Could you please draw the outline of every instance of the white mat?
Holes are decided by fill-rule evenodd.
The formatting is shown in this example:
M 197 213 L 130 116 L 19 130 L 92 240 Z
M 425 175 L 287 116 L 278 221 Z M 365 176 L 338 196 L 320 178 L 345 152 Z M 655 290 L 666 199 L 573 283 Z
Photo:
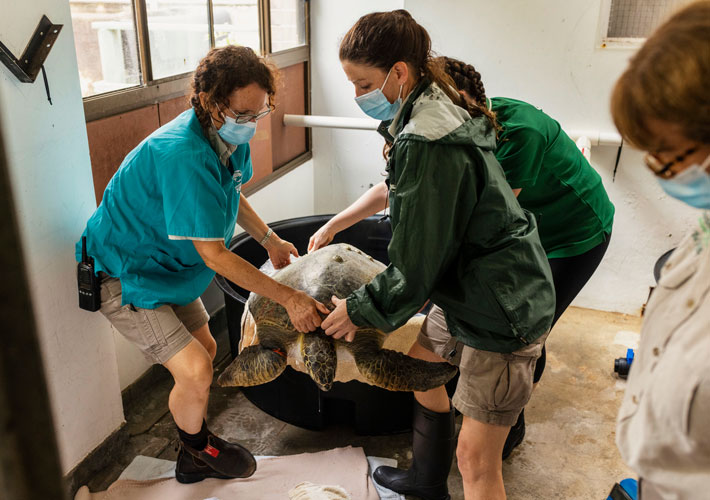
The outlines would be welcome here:
M 129 499 L 134 497 L 151 498 L 146 492 L 152 489 L 158 495 L 176 487 L 181 490 L 191 488 L 191 485 L 179 485 L 174 478 L 176 462 L 138 455 L 106 492 L 91 493 L 85 485 L 76 494 L 74 500 L 98 500 Z M 311 454 L 304 454 L 284 457 L 256 456 L 257 462 L 265 464 L 260 468 L 264 470 L 275 465 L 274 460 L 293 460 L 293 457 L 299 457 L 299 461 L 323 458 L 327 464 L 340 457 L 355 460 L 364 456 L 361 448 L 348 447 Z M 403 496 L 377 485 L 372 478 L 372 472 L 380 465 L 396 466 L 396 460 L 377 457 L 367 457 L 368 475 L 370 480 L 364 489 L 367 493 L 367 498 L 386 500 L 405 500 Z M 230 483 L 238 483 L 248 481 L 239 479 L 225 481 L 208 479 L 199 484 L 215 484 L 215 490 Z M 326 472 L 319 482 L 319 476 L 305 477 L 302 480 L 310 480 L 319 484 L 332 484 Z M 219 500 L 223 497 L 213 496 L 200 496 L 199 500 Z M 272 498 L 288 498 L 287 492 L 282 492 L 283 496 L 275 496 Z M 259 496 L 265 499 L 272 496 Z M 259 475 L 259 468 L 254 477 Z M 288 462 L 282 462 L 285 467 Z

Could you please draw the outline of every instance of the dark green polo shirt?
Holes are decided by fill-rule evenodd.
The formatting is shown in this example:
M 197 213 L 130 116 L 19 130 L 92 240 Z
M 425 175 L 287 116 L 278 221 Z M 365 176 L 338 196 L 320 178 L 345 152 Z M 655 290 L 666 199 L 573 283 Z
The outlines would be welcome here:
M 524 102 L 508 98 L 496 97 L 491 100 L 491 107 L 503 129 L 499 137 L 495 154 L 505 173 L 509 184 L 513 189 L 522 188 L 518 200 L 521 206 L 534 214 L 537 218 L 541 242 L 549 258 L 570 257 L 584 253 L 601 243 L 612 230 L 614 207 L 607 195 L 599 175 L 583 156 L 575 144 L 560 127 L 559 123 L 534 106 Z

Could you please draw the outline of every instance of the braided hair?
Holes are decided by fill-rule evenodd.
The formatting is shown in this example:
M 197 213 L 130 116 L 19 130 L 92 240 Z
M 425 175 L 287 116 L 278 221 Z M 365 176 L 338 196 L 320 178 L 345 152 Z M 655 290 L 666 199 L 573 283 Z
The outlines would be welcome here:
M 440 64 L 442 64 L 447 75 L 451 77 L 457 89 L 466 93 L 464 97 L 470 105 L 475 105 L 481 112 L 487 116 L 493 125 L 497 133 L 502 129 L 496 119 L 495 113 L 487 108 L 485 89 L 480 74 L 473 65 L 467 64 L 459 60 L 443 56 L 436 59 Z
M 211 124 L 210 106 L 229 107 L 229 96 L 236 90 L 255 83 L 269 95 L 269 105 L 273 106 L 276 89 L 277 70 L 263 58 L 258 56 L 250 47 L 228 46 L 211 49 L 198 65 L 193 76 L 190 102 L 203 129 L 206 134 Z M 203 92 L 207 94 L 205 106 L 201 103 L 199 95 Z

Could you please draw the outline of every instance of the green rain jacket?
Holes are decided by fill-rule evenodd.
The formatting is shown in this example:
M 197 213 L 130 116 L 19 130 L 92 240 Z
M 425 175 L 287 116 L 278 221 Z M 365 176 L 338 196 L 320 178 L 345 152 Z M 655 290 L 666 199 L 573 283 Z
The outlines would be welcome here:
M 415 88 L 391 123 L 383 122 L 378 130 L 392 145 L 388 162 L 389 203 L 393 235 L 388 250 L 391 264 L 368 284 L 353 292 L 347 299 L 347 311 L 352 322 L 359 326 L 371 325 L 387 333 L 400 327 L 430 299 L 444 310 L 450 332 L 465 344 L 483 350 L 507 353 L 520 349 L 548 331 L 554 311 L 555 299 L 550 268 L 539 237 L 534 217 L 520 207 L 494 155 L 496 145 L 495 134 L 486 117 L 471 118 L 467 111 L 456 105 L 435 85 L 424 81 Z

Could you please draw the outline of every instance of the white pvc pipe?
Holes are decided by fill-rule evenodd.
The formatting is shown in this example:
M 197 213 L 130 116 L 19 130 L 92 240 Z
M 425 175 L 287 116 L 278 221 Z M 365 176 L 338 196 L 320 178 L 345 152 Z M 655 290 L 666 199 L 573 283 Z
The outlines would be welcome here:
M 568 130 L 566 132 L 569 137 L 575 141 L 579 139 L 580 137 L 585 136 L 589 138 L 592 146 L 621 146 L 622 138 L 617 132 L 607 132 L 588 130 Z
M 376 130 L 380 122 L 376 120 L 365 118 L 335 117 L 331 116 L 303 115 L 299 115 L 285 114 L 283 121 L 285 126 L 311 127 L 319 127 L 349 129 L 366 130 Z M 589 138 L 592 146 L 621 146 L 621 136 L 615 132 L 603 132 L 596 130 L 571 130 L 567 132 L 571 139 L 575 141 L 584 135 Z
M 362 118 L 338 117 L 310 115 L 297 115 L 285 114 L 283 120 L 284 126 L 313 127 L 321 127 L 366 130 L 376 130 L 380 122 L 374 119 Z

